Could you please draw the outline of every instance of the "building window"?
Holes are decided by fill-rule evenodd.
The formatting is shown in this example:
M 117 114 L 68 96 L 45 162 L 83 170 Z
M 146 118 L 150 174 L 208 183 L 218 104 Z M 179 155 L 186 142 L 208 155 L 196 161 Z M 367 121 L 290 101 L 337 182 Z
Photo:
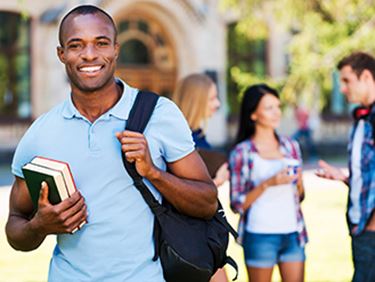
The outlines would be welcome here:
M 258 78 L 265 79 L 268 72 L 267 65 L 267 39 L 251 39 L 243 34 L 236 31 L 236 23 L 228 25 L 228 37 L 227 41 L 228 49 L 228 61 L 227 84 L 227 98 L 230 114 L 237 114 L 240 108 L 238 95 L 242 86 L 235 82 L 231 76 L 231 71 L 233 67 L 237 68 L 243 73 L 249 73 L 253 76 Z
M 345 98 L 343 94 L 340 90 L 340 81 L 339 72 L 340 71 L 336 70 L 332 72 L 332 90 L 326 95 L 327 99 L 327 103 L 322 112 L 322 117 L 327 120 L 334 119 L 346 119 L 350 117 L 350 113 L 353 109 L 356 106 L 348 103 Z
M 128 15 L 124 14 L 123 17 L 127 19 L 116 24 L 119 28 L 118 41 L 120 46 L 118 63 L 115 74 L 126 81 L 130 85 L 139 89 L 147 90 L 168 96 L 172 93 L 175 87 L 176 77 L 176 59 L 173 46 L 169 38 L 162 25 L 155 19 L 146 17 L 130 10 Z
M 132 39 L 125 42 L 121 45 L 119 59 L 119 63 L 122 64 L 134 64 L 141 65 L 150 64 L 151 62 L 148 51 L 147 46 L 140 41 L 141 40 Z
M 146 65 L 156 67 L 159 69 L 168 70 L 172 69 L 175 64 L 171 48 L 171 44 L 167 40 L 160 25 L 157 22 L 149 21 L 133 15 L 134 16 L 128 18 L 126 21 L 122 21 L 118 24 L 119 28 L 119 33 L 118 40 L 121 46 L 120 50 L 119 63 L 119 67 L 146 67 Z
M 30 118 L 31 114 L 30 91 L 30 20 L 23 17 L 19 14 L 0 11 L 0 119 L 25 119 Z

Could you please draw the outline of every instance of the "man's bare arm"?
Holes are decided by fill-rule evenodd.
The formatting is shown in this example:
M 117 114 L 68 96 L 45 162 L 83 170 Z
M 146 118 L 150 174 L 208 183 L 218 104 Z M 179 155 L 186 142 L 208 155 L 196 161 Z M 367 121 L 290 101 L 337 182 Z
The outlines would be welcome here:
M 70 198 L 63 201 L 57 205 L 51 205 L 48 200 L 48 187 L 45 183 L 41 189 L 37 212 L 32 218 L 33 206 L 25 181 L 17 176 L 10 193 L 9 214 L 6 226 L 6 233 L 9 244 L 15 249 L 25 251 L 30 251 L 39 247 L 48 234 L 70 233 L 80 224 L 86 219 L 86 207 L 83 198 L 79 192 L 74 193 Z
M 203 218 L 209 218 L 213 216 L 217 208 L 217 189 L 209 175 L 207 169 L 202 160 L 197 152 L 193 152 L 178 161 L 168 164 L 169 172 L 162 171 L 153 165 L 150 155 L 147 142 L 143 135 L 139 133 L 129 131 L 125 131 L 116 135 L 122 143 L 122 148 L 125 153 L 128 160 L 136 163 L 136 168 L 139 174 L 149 180 L 162 194 L 170 203 L 180 211 L 188 215 Z
M 315 174 L 320 177 L 333 180 L 338 180 L 343 182 L 348 185 L 348 176 L 344 174 L 341 170 L 341 169 L 335 167 L 322 160 L 319 160 L 318 164 L 320 168 Z
M 209 218 L 213 216 L 217 208 L 217 188 L 211 179 L 205 166 L 198 153 L 197 152 L 193 152 L 182 159 L 168 165 L 169 171 L 172 173 L 164 172 L 159 170 L 154 176 L 149 179 L 158 190 L 162 193 L 165 198 L 179 210 L 188 215 L 205 218 Z
M 36 232 L 29 218 L 30 218 L 33 210 L 33 205 L 24 180 L 16 176 L 16 179 L 12 187 L 10 195 L 8 220 L 6 226 L 6 233 L 9 244 L 14 248 L 18 250 L 29 251 L 37 248 L 45 240 L 46 235 Z

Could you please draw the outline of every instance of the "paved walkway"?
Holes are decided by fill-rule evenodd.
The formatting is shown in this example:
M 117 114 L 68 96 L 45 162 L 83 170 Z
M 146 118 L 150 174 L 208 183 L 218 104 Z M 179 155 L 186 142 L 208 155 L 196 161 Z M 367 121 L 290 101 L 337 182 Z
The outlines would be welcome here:
M 11 184 L 13 181 L 13 177 L 10 173 L 10 169 L 8 172 L 4 172 L 4 167 L 3 166 L 3 171 L 1 174 L 0 172 L 0 177 L 6 175 L 6 178 L 1 179 L 4 180 L 1 182 L 6 182 L 6 186 L 5 184 L 0 182 L 0 220 L 5 218 L 8 215 L 9 197 Z M 304 167 L 304 177 L 309 176 L 311 177 L 314 173 L 315 168 L 316 170 L 316 165 L 314 164 L 306 164 Z M 218 190 L 222 193 L 219 194 L 226 194 L 221 197 L 224 199 L 228 199 L 229 197 L 229 186 L 227 182 L 224 186 L 226 188 Z M 336 165 L 340 167 L 344 167 L 343 163 L 338 163 L 334 165 Z M 229 203 L 227 203 L 228 205 L 229 207 Z
M 13 176 L 10 171 L 10 165 L 1 165 L 0 168 L 0 219 L 4 219 L 8 213 L 9 197 L 10 191 L 10 187 L 13 181 Z M 305 163 L 304 168 L 304 175 L 313 175 L 315 169 L 317 165 L 315 161 L 314 163 Z M 338 162 L 333 162 L 334 165 L 340 167 L 346 167 L 342 160 Z M 221 193 L 229 194 L 229 185 L 223 185 L 228 187 L 224 189 L 220 189 Z M 229 195 L 225 195 L 223 199 L 229 198 Z
M 6 185 L 10 185 L 13 181 L 13 175 L 11 173 L 10 165 L 6 165 L 2 164 L 1 166 L 0 164 L 0 187 Z

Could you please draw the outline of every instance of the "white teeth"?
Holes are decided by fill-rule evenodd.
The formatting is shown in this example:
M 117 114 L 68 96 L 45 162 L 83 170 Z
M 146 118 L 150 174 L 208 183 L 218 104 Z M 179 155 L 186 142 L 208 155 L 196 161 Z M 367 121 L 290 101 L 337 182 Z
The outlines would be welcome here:
M 92 72 L 99 71 L 101 68 L 101 66 L 93 66 L 91 67 L 82 67 L 81 66 L 80 71 L 85 72 Z

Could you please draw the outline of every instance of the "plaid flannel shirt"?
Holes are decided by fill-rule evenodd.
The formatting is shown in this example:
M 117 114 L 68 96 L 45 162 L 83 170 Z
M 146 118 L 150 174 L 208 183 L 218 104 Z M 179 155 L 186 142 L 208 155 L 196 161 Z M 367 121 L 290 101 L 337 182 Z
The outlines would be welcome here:
M 353 204 L 350 198 L 350 193 L 348 193 L 347 214 L 347 219 L 351 235 L 358 235 L 362 233 L 375 208 L 375 147 L 373 135 L 373 129 L 369 119 L 364 119 L 364 136 L 361 148 L 361 166 L 362 186 L 359 200 L 360 204 L 360 220 L 356 228 L 353 229 L 348 213 L 349 210 Z M 350 157 L 352 153 L 354 134 L 359 122 L 355 122 L 350 135 L 350 139 L 348 147 L 349 155 Z M 349 189 L 351 189 L 350 185 L 352 176 L 351 163 L 351 158 L 349 158 Z M 375 107 L 372 107 L 370 116 L 375 119 Z
M 229 163 L 230 173 L 230 193 L 231 207 L 233 211 L 240 214 L 240 219 L 238 229 L 239 236 L 237 240 L 241 245 L 242 243 L 243 237 L 247 220 L 248 212 L 243 210 L 242 206 L 246 198 L 247 193 L 255 187 L 253 180 L 251 178 L 251 173 L 253 166 L 253 154 L 257 152 L 255 147 L 251 140 L 249 139 L 243 141 L 236 145 L 234 149 L 230 153 Z M 280 144 L 281 151 L 284 157 L 297 159 L 302 163 L 300 150 L 297 142 L 285 137 L 278 136 Z M 295 196 L 297 223 L 297 229 L 299 242 L 302 247 L 307 243 L 308 238 L 303 216 L 301 209 L 299 196 L 296 188 Z

